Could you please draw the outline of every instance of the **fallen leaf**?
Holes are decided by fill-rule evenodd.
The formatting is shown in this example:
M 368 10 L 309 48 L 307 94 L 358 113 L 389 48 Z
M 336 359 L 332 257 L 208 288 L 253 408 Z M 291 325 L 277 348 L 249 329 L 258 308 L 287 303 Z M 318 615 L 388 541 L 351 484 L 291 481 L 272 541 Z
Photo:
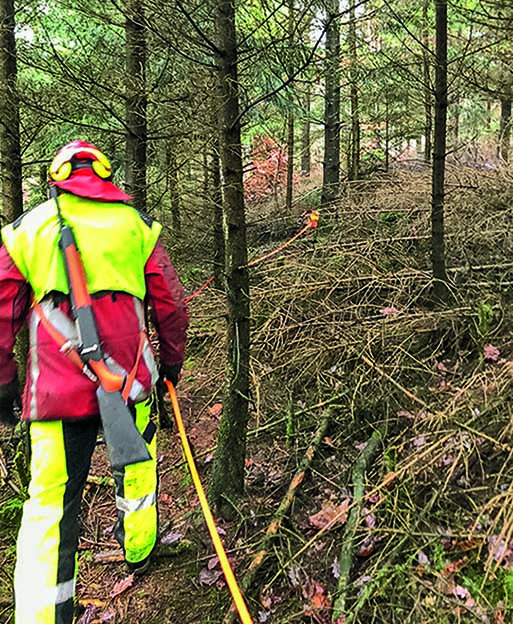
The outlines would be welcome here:
M 87 604 L 85 611 L 82 615 L 77 621 L 77 624 L 91 624 L 95 618 L 97 610 L 96 606 L 92 604 Z
M 463 540 L 459 540 L 455 539 L 448 542 L 444 544 L 444 550 L 451 550 L 468 551 L 478 547 L 482 545 L 484 541 L 484 537 L 478 537 L 473 539 Z
M 272 600 L 270 594 L 266 594 L 262 593 L 260 595 L 260 602 L 264 609 L 270 610 L 270 609 L 272 605 Z
M 105 607 L 106 603 L 105 601 L 93 598 L 85 597 L 83 597 L 79 599 L 79 604 L 87 609 L 88 606 L 93 606 L 97 608 L 98 609 L 100 609 Z
M 331 607 L 331 603 L 325 594 L 325 590 L 316 580 L 308 580 L 303 587 L 303 596 L 307 601 L 303 608 L 304 613 L 314 618 L 318 622 L 323 624 L 328 621 L 319 613 Z
M 208 414 L 213 417 L 217 419 L 219 419 L 221 415 L 223 407 L 221 403 L 216 403 L 218 404 L 215 404 L 209 408 L 208 409 Z
M 210 570 L 206 568 L 201 570 L 199 577 L 200 584 L 210 586 L 215 584 L 219 579 L 222 575 L 222 571 L 216 570 Z
M 329 504 L 318 512 L 309 518 L 310 525 L 315 528 L 322 529 L 332 525 L 341 524 L 345 523 L 347 519 L 347 509 L 349 505 L 349 500 L 347 499 L 342 504 L 337 506 Z
M 400 418 L 416 419 L 416 415 L 411 412 L 403 410 L 401 410 L 397 412 L 397 416 Z
M 216 556 L 212 557 L 211 557 L 207 563 L 207 566 L 209 570 L 211 570 L 216 567 L 219 563 L 219 558 Z
M 505 569 L 513 569 L 513 549 L 512 551 L 513 542 L 506 544 L 505 540 L 494 535 L 490 535 L 488 538 L 488 549 L 489 555 L 493 557 L 495 561 Z
M 497 362 L 498 359 L 500 355 L 500 352 L 497 348 L 490 344 L 489 344 L 484 347 L 484 349 L 483 353 L 485 361 Z
M 466 606 L 470 607 L 474 605 L 474 602 L 471 597 L 469 592 L 466 588 L 459 586 L 455 586 L 452 591 L 453 595 L 454 595 L 459 598 L 464 599 L 465 599 L 466 603 L 465 601 Z
M 116 616 L 116 611 L 113 610 L 115 609 L 109 608 L 104 613 L 103 612 L 99 618 L 99 622 L 110 622 L 114 620 Z
M 178 542 L 183 539 L 183 534 L 170 532 L 163 537 L 161 538 L 160 543 L 162 544 L 169 545 Z
M 419 448 L 423 446 L 425 444 L 426 440 L 425 436 L 419 436 L 413 440 L 412 443 L 415 448 Z
M 134 581 L 134 575 L 132 574 L 125 578 L 115 584 L 109 596 L 112 599 L 116 597 L 127 590 L 133 585 Z
M 469 557 L 465 556 L 455 562 L 447 564 L 441 571 L 441 574 L 445 576 L 449 576 L 451 575 L 465 565 Z
M 368 509 L 364 508 L 362 511 L 363 518 L 366 526 L 367 526 L 367 528 L 371 529 L 375 528 L 376 523 L 376 519 L 373 513 L 371 513 Z
M 437 391 L 442 392 L 446 392 L 450 387 L 445 378 L 443 377 L 441 377 L 439 381 L 439 385 L 438 386 Z
M 365 537 L 365 538 L 360 546 L 358 554 L 363 557 L 367 557 L 375 551 L 376 546 L 383 538 L 383 536 L 369 536 Z
M 391 471 L 386 474 L 383 478 L 383 487 L 386 489 L 390 489 L 393 483 L 397 477 L 397 473 Z
M 167 494 L 163 493 L 159 495 L 159 502 L 160 502 L 167 505 L 171 507 L 173 506 L 173 498 Z

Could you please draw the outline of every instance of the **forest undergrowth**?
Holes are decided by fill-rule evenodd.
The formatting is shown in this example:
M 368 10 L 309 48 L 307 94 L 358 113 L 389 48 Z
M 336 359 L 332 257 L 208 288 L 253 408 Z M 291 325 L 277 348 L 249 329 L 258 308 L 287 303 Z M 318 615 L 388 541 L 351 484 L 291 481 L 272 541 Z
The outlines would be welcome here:
M 513 271 L 512 252 L 513 182 L 510 170 L 485 170 L 456 166 L 448 168 L 445 222 L 447 262 L 452 300 L 442 306 L 431 301 L 430 252 L 430 179 L 427 171 L 403 169 L 345 185 L 339 202 L 325 207 L 312 203 L 315 193 L 305 196 L 289 219 L 283 219 L 285 238 L 305 207 L 320 209 L 320 226 L 273 258 L 251 269 L 252 356 L 251 361 L 251 407 L 247 449 L 247 494 L 234 520 L 219 520 L 219 529 L 255 622 L 394 623 L 510 622 L 513 616 L 513 455 L 511 400 L 513 396 Z M 229 613 L 230 599 L 199 512 L 196 498 L 173 431 L 163 430 L 159 442 L 161 546 L 149 575 L 136 581 L 124 572 L 112 533 L 114 514 L 103 448 L 98 448 L 83 505 L 79 576 L 80 623 L 225 623 L 237 620 Z M 208 288 L 190 303 L 191 324 L 185 374 L 177 391 L 202 478 L 206 484 L 219 417 L 223 370 L 224 303 L 222 293 Z M 14 542 L 24 483 L 20 435 L 1 430 L 0 471 L 0 622 L 12 622 L 12 578 Z M 275 207 L 249 207 L 248 220 L 270 220 Z M 255 258 L 278 244 L 273 240 L 249 250 Z

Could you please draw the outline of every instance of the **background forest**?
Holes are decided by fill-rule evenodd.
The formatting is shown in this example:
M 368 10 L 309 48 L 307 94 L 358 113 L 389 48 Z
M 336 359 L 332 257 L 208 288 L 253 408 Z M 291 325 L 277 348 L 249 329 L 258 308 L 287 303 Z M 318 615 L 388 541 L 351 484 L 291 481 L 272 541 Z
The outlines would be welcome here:
M 185 370 L 177 391 L 186 427 L 221 535 L 254 622 L 379 623 L 511 622 L 513 617 L 513 352 L 512 171 L 510 163 L 511 108 L 513 96 L 513 8 L 504 0 L 202 0 L 23 0 L 0 0 L 0 173 L 3 225 L 47 198 L 47 167 L 59 147 L 78 137 L 96 144 L 112 161 L 116 182 L 133 195 L 133 204 L 163 223 L 163 238 L 188 294 L 191 320 Z M 103 446 L 98 446 L 83 503 L 76 618 L 79 623 L 222 623 L 237 622 L 181 451 L 168 402 L 159 407 L 159 440 L 161 541 L 149 574 L 138 580 L 126 574 L 113 538 L 114 505 Z M 16 534 L 28 480 L 23 426 L 0 430 L 0 623 L 13 623 L 12 580 Z M 25 352 L 23 335 L 16 351 L 21 362 Z

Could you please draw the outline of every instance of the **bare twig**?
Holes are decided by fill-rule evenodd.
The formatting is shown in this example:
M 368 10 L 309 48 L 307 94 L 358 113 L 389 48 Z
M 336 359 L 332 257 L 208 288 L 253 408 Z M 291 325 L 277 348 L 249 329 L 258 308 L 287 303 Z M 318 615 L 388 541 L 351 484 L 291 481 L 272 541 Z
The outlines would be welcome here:
M 327 432 L 330 420 L 330 412 L 328 411 L 305 454 L 301 463 L 292 480 L 289 485 L 288 489 L 279 506 L 270 524 L 262 541 L 261 548 L 254 557 L 247 571 L 240 581 L 241 588 L 246 592 L 250 588 L 254 580 L 256 573 L 260 568 L 265 560 L 269 552 L 269 547 L 272 541 L 277 534 L 281 526 L 283 520 L 287 514 L 294 500 L 297 490 L 302 483 L 309 468 L 312 462 L 316 451 Z M 230 624 L 234 622 L 238 614 L 232 606 L 224 620 L 224 624 Z

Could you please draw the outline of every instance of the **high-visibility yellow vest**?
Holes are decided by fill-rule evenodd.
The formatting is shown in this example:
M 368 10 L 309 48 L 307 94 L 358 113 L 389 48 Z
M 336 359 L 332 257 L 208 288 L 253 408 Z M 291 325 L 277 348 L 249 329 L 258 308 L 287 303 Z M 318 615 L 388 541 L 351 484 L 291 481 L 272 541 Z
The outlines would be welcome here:
M 120 203 L 104 203 L 64 193 L 59 198 L 59 203 L 64 220 L 73 230 L 86 273 L 88 289 L 91 294 L 101 291 L 122 291 L 143 299 L 145 294 L 144 268 L 160 234 L 162 226 L 145 215 L 137 212 L 133 207 Z M 17 267 L 30 284 L 37 302 L 51 291 L 59 291 L 68 294 L 68 288 L 62 255 L 58 245 L 60 228 L 55 202 L 50 200 L 21 215 L 19 219 L 2 229 L 2 240 Z

